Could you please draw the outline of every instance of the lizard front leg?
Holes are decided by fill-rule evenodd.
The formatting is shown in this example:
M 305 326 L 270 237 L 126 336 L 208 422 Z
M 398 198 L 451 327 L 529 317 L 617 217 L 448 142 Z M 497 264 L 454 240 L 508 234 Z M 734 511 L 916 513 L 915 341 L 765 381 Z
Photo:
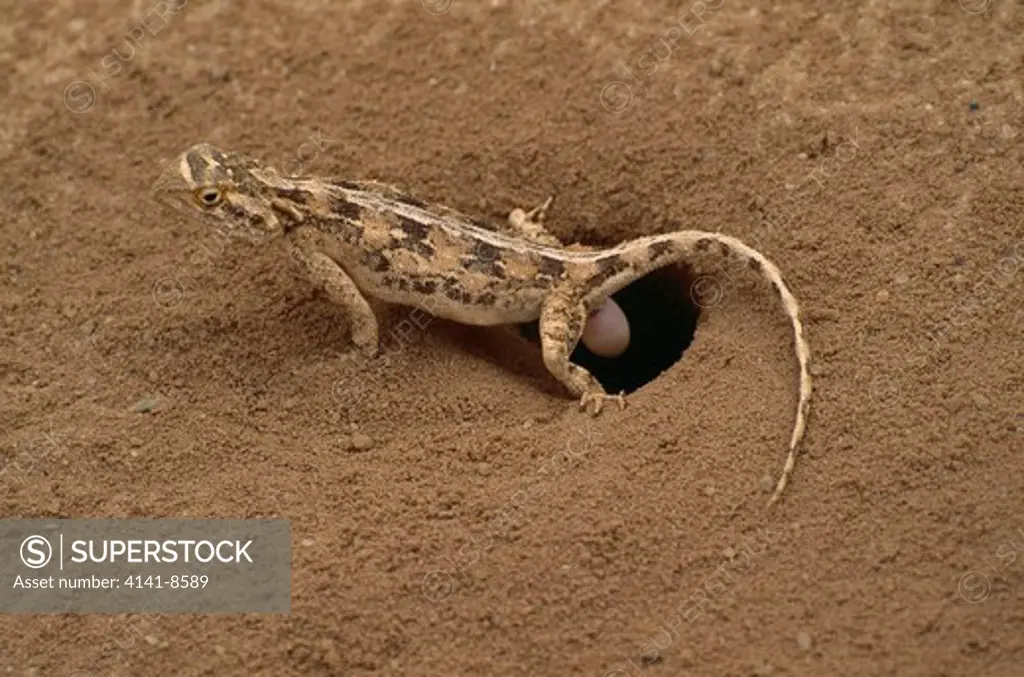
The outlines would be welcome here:
M 608 395 L 598 380 L 587 370 L 571 362 L 570 357 L 581 337 L 588 313 L 583 303 L 560 291 L 556 291 L 544 302 L 541 312 L 539 327 L 543 360 L 550 373 L 557 379 L 575 396 L 580 397 L 580 407 L 595 415 L 599 414 L 606 399 L 614 399 L 619 403 L 620 409 L 625 407 L 625 400 L 622 394 Z
M 376 357 L 379 350 L 379 328 L 377 318 L 367 301 L 348 274 L 333 260 L 322 252 L 302 244 L 295 244 L 292 250 L 292 255 L 304 265 L 312 282 L 324 289 L 331 301 L 341 306 L 349 321 L 353 342 L 359 351 L 368 358 Z

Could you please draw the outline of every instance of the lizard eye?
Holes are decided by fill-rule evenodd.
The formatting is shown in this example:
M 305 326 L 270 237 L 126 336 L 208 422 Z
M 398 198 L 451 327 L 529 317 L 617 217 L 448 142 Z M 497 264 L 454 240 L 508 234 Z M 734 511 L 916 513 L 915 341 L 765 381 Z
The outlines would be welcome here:
M 203 187 L 196 190 L 195 195 L 195 199 L 200 206 L 207 207 L 211 207 L 215 206 L 221 202 L 223 198 L 222 192 L 217 187 Z

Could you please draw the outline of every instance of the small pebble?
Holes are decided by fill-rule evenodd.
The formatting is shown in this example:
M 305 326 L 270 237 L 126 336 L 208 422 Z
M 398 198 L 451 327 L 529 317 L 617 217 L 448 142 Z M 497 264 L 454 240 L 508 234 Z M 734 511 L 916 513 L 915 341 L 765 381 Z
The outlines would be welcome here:
M 728 547 L 721 553 L 725 558 L 731 560 L 737 555 L 736 550 L 730 547 Z
M 209 70 L 209 77 L 212 82 L 228 82 L 231 78 L 231 71 L 225 66 L 219 64 L 212 66 Z
M 841 320 L 841 313 L 837 310 L 825 308 L 820 309 L 815 309 L 808 311 L 807 315 L 809 320 L 816 321 L 831 321 L 833 322 Z
M 373 439 L 367 435 L 362 433 L 358 433 L 352 436 L 352 447 L 359 451 L 363 451 L 371 449 L 373 447 L 374 443 Z
M 812 638 L 808 633 L 804 632 L 799 632 L 796 637 L 797 644 L 800 649 L 804 651 L 810 650 L 812 646 Z
M 910 277 L 905 272 L 900 272 L 895 275 L 894 279 L 895 283 L 900 285 L 905 284 L 909 281 Z
M 975 111 L 979 109 L 979 103 L 976 101 L 972 100 L 969 104 L 969 108 L 971 111 Z
M 884 302 L 888 300 L 890 296 L 889 292 L 886 290 L 880 290 L 876 295 L 876 300 L 880 302 Z
M 763 475 L 759 481 L 759 487 L 762 492 L 767 493 L 772 493 L 775 487 L 775 482 L 770 475 L 766 474 L 767 475 Z
M 136 403 L 133 408 L 136 413 L 148 413 L 156 410 L 158 403 L 154 398 L 143 398 Z
M 971 397 L 974 402 L 979 408 L 984 409 L 988 408 L 991 403 L 989 399 L 984 395 L 977 392 L 971 393 Z

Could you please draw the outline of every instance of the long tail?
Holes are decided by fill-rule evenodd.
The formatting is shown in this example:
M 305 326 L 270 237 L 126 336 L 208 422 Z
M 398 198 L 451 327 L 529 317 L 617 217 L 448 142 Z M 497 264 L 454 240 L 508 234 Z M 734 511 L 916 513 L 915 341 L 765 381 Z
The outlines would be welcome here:
M 604 297 L 610 295 L 636 279 L 638 270 L 641 275 L 669 264 L 686 261 L 694 252 L 705 252 L 717 245 L 722 256 L 737 255 L 772 284 L 781 301 L 793 327 L 795 350 L 800 372 L 799 400 L 787 458 L 782 473 L 768 505 L 774 505 L 786 487 L 795 465 L 798 445 L 804 434 L 809 413 L 812 388 L 810 369 L 810 351 L 805 336 L 798 303 L 784 281 L 780 270 L 761 253 L 735 238 L 721 233 L 689 230 L 646 237 L 595 253 L 597 286 L 593 295 Z M 614 262 L 627 262 L 629 266 L 610 265 Z

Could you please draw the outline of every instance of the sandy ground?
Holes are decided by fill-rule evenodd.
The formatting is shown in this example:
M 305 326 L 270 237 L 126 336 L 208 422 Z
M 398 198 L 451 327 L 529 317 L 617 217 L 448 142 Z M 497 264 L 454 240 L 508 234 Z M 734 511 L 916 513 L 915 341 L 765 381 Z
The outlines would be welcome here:
M 288 615 L 40 615 L 0 617 L 0 674 L 75 677 L 107 675 L 810 675 L 1019 676 L 1024 656 L 1024 416 L 1021 339 L 1024 280 L 1024 4 L 1007 0 L 822 2 L 743 0 L 670 1 L 183 2 L 77 2 L 7 3 L 0 35 L 3 98 L 0 176 L 5 208 L 0 273 L 0 515 L 23 517 L 280 517 L 292 520 L 293 608 Z M 278 247 L 225 246 L 200 226 L 163 209 L 146 194 L 163 161 L 201 139 L 250 153 L 285 170 L 388 181 L 490 220 L 556 193 L 549 228 L 566 241 L 598 245 L 681 227 L 723 231 L 759 247 L 782 268 L 807 317 L 816 389 L 804 452 L 783 503 L 766 510 L 766 489 L 781 470 L 795 405 L 796 373 L 788 324 L 768 284 L 711 258 L 692 263 L 704 281 L 696 333 L 683 358 L 631 395 L 629 408 L 588 420 L 547 374 L 535 345 L 511 332 L 429 321 L 369 365 L 350 358 L 346 322 Z M 678 277 L 652 277 L 629 311 L 650 329 L 638 346 L 681 351 L 686 338 L 662 330 L 694 316 Z M 630 378 L 645 366 L 602 365 L 606 378 Z M 385 329 L 402 322 L 404 310 L 384 309 Z

